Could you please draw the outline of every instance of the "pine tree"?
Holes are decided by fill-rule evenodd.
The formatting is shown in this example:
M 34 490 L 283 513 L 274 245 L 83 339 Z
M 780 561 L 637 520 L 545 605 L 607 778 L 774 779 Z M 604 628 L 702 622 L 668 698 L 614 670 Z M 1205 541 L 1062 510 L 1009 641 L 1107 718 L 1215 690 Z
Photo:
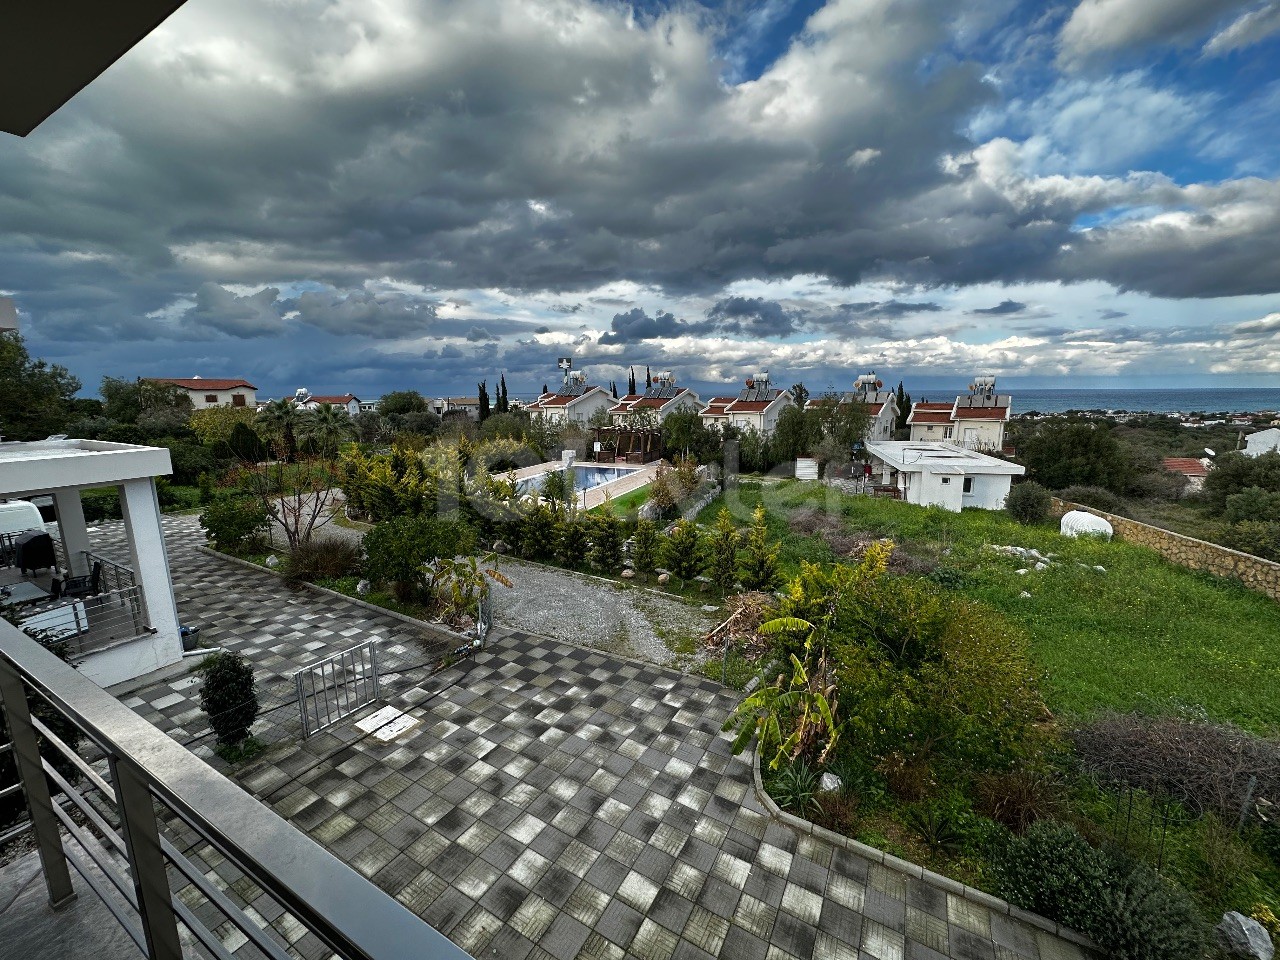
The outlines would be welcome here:
M 622 560 L 623 529 L 621 520 L 611 512 L 606 512 L 596 518 L 591 533 L 592 541 L 590 551 L 590 557 L 593 567 L 602 572 L 611 573 L 615 571 L 621 566 Z
M 751 591 L 772 592 L 778 588 L 782 579 L 778 567 L 778 557 L 780 546 L 769 542 L 764 507 L 757 507 L 753 514 L 752 523 L 747 533 L 740 561 L 739 576 L 744 589 Z
M 616 382 L 611 380 L 610 383 L 610 388 L 612 396 L 615 400 L 619 398 L 618 390 Z
M 664 567 L 682 581 L 689 581 L 698 575 L 700 568 L 700 559 L 699 554 L 700 538 L 696 525 L 688 520 L 681 520 L 675 526 L 662 548 L 662 559 Z
M 497 397 L 497 412 L 501 413 L 505 413 L 509 412 L 509 406 L 507 388 L 505 380 L 505 373 L 500 375 L 500 380 Z
M 732 588 L 738 577 L 738 552 L 740 537 L 729 510 L 722 508 L 717 516 L 716 523 L 706 542 L 706 574 L 720 588 L 722 595 L 727 594 Z
M 634 396 L 636 393 L 636 380 L 634 367 L 629 368 L 628 395 Z
M 646 366 L 646 391 L 652 387 L 652 377 L 649 366 Z
M 549 389 L 548 384 L 544 383 L 542 387 L 542 392 L 544 395 L 550 392 Z
M 637 523 L 630 554 L 634 568 L 637 573 L 644 574 L 651 572 L 656 564 L 660 546 L 660 536 L 657 526 L 654 521 L 647 519 L 641 519 Z
M 909 417 L 912 403 L 910 394 L 905 392 L 903 381 L 900 381 L 897 387 L 896 396 L 898 414 L 895 425 L 896 430 L 904 430 L 908 427 L 907 418 Z
M 490 399 L 487 390 L 487 381 L 482 381 L 477 384 L 478 391 L 479 413 L 479 419 L 481 423 L 488 418 L 491 412 Z

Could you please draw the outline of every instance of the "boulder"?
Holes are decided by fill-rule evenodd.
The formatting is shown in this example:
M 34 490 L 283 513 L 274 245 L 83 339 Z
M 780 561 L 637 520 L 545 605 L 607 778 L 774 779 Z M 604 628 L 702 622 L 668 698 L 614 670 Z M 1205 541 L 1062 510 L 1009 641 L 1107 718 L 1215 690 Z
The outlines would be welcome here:
M 372 586 L 369 580 L 365 579 L 361 579 L 356 586 L 356 593 L 361 596 L 366 596 L 371 592 Z
M 493 552 L 500 554 L 507 554 L 510 550 L 510 545 L 502 540 L 496 540 L 493 544 Z
M 658 577 L 658 584 L 666 586 L 670 581 L 670 574 L 663 572 Z
M 819 787 L 821 791 L 828 792 L 839 790 L 843 785 L 842 779 L 838 776 L 829 772 L 825 772 L 821 775 Z
M 278 568 L 280 561 L 276 555 L 269 555 L 265 562 L 267 567 L 273 569 Z
M 624 579 L 630 580 L 634 578 L 635 574 L 634 570 L 630 568 L 626 568 L 621 571 L 620 576 Z
M 1275 950 L 1268 932 L 1258 921 L 1234 911 L 1224 913 L 1222 920 L 1214 929 L 1219 944 L 1229 955 L 1257 960 L 1272 960 Z

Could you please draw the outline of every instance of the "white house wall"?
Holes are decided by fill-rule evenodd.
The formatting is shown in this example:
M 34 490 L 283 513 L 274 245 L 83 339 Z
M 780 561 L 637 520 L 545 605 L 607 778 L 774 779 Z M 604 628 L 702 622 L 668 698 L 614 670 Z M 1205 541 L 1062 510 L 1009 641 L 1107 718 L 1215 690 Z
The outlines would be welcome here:
M 968 478 L 971 482 L 971 492 L 963 496 L 963 506 L 994 510 L 998 510 L 1003 508 L 1011 487 L 1011 477 L 1007 475 L 977 474 Z

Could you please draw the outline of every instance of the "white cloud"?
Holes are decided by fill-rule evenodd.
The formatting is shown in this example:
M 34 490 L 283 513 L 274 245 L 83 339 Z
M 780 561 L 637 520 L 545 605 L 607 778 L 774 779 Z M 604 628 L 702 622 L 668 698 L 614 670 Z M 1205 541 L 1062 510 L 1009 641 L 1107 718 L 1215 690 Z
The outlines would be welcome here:
M 1224 16 L 1246 5 L 1250 0 L 1081 0 L 1061 30 L 1059 37 L 1060 58 L 1066 62 L 1077 62 L 1142 46 L 1162 43 L 1187 44 L 1195 41 Z
M 1209 56 L 1221 56 L 1240 50 L 1258 43 L 1280 30 L 1280 4 L 1273 0 L 1260 7 L 1245 13 L 1213 36 L 1204 46 L 1204 53 Z

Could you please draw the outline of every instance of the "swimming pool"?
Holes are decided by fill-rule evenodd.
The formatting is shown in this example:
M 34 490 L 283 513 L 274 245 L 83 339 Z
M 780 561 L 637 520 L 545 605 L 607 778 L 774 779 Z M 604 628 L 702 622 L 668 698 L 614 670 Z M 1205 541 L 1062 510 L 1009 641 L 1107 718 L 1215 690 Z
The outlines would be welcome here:
M 613 482 L 635 473 L 640 468 L 632 466 L 610 466 L 594 464 L 575 464 L 568 469 L 572 471 L 574 480 L 574 490 L 578 493 Z M 550 469 L 542 473 L 518 481 L 517 488 L 519 494 L 526 495 L 541 489 L 546 478 L 551 473 L 556 472 L 563 473 L 564 467 Z

